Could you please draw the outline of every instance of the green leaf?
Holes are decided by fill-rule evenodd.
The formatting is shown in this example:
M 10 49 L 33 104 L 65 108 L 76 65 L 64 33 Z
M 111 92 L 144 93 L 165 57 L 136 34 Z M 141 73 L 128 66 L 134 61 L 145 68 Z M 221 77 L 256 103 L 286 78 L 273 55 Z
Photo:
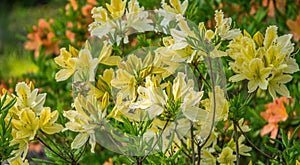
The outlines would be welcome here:
M 282 130 L 284 129 L 280 129 L 280 133 L 281 131 L 283 145 L 287 148 L 289 148 L 289 141 L 287 135 L 288 134 L 284 134 L 286 133 Z
M 300 127 L 300 126 L 299 124 L 293 132 L 288 142 L 288 145 L 290 145 L 294 138 L 294 137 L 298 131 L 298 130 Z
M 56 163 L 51 161 L 37 158 L 30 158 L 35 162 L 39 163 L 52 164 L 56 164 Z
M 270 151 L 274 153 L 279 153 L 282 152 L 278 149 L 267 145 L 267 144 L 263 145 Z

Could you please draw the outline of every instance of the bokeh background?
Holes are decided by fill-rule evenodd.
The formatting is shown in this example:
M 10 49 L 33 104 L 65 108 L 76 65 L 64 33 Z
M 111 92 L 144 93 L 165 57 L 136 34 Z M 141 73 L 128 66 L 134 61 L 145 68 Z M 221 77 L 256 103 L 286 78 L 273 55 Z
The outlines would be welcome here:
M 45 18 L 58 17 L 60 12 L 68 1 L 66 0 L 32 0 L 28 1 L 18 0 L 1 0 L 0 5 L 0 77 L 7 79 L 10 77 L 20 76 L 25 73 L 29 72 L 33 72 L 37 71 L 37 67 L 30 61 L 29 57 L 30 52 L 25 50 L 24 45 L 26 37 L 28 30 L 32 25 L 36 24 L 39 18 Z

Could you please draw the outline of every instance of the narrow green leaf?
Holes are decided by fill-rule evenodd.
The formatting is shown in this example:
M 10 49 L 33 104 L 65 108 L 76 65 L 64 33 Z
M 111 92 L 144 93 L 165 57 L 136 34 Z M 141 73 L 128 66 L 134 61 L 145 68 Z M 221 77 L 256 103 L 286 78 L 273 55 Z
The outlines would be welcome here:
M 288 134 L 284 134 L 286 133 L 282 130 L 284 129 L 280 129 L 280 133 L 281 131 L 283 145 L 287 148 L 289 148 L 289 143 L 288 145 L 289 141 L 287 135 Z
M 34 162 L 41 163 L 50 164 L 54 164 L 56 163 L 48 160 L 47 160 L 36 158 L 31 158 Z
M 300 126 L 299 124 L 293 132 L 288 142 L 289 146 L 290 145 L 294 138 L 294 137 L 298 131 L 298 130 L 300 127 Z
M 274 153 L 277 153 L 282 152 L 278 149 L 267 145 L 267 144 L 263 145 L 270 151 Z

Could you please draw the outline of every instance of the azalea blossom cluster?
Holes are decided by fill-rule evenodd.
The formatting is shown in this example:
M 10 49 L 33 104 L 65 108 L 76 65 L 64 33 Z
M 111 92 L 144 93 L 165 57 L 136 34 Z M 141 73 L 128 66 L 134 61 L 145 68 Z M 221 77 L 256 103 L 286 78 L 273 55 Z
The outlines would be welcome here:
M 113 0 L 105 7 L 95 7 L 92 11 L 94 22 L 90 24 L 91 38 L 87 40 L 83 49 L 78 50 L 71 46 L 67 49 L 63 47 L 59 56 L 55 58 L 55 62 L 62 68 L 55 77 L 57 81 L 64 81 L 73 76 L 73 89 L 75 93 L 74 110 L 65 111 L 64 116 L 70 120 L 64 130 L 70 130 L 79 133 L 72 143 L 73 148 L 82 147 L 88 140 L 91 145 L 91 149 L 93 153 L 96 142 L 102 143 L 98 133 L 100 124 L 114 120 L 124 124 L 128 120 L 133 126 L 145 120 L 151 120 L 151 125 L 145 131 L 138 135 L 142 137 L 137 139 L 150 143 L 154 137 L 161 137 L 162 145 L 159 147 L 154 144 L 150 147 L 157 149 L 162 147 L 162 151 L 171 151 L 168 146 L 181 145 L 187 145 L 182 143 L 183 138 L 190 142 L 190 122 L 194 125 L 197 140 L 199 144 L 205 141 L 209 141 L 205 146 L 205 152 L 201 153 L 202 161 L 231 163 L 235 162 L 235 146 L 229 145 L 217 154 L 217 158 L 210 153 L 217 152 L 214 148 L 217 136 L 214 130 L 214 122 L 226 121 L 229 110 L 224 91 L 221 86 L 214 85 L 213 89 L 199 90 L 193 78 L 188 74 L 189 64 L 203 62 L 205 57 L 217 59 L 228 54 L 220 49 L 220 42 L 215 44 L 215 40 L 231 40 L 240 34 L 240 29 L 231 29 L 232 18 L 224 18 L 223 11 L 216 11 L 216 25 L 215 30 L 206 30 L 202 21 L 195 29 L 189 26 L 189 22 L 183 17 L 188 4 L 187 0 L 183 2 L 176 0 L 171 0 L 169 4 L 163 1 L 162 8 L 155 10 L 154 14 L 144 10 L 136 0 L 129 1 L 126 9 L 126 1 Z M 130 53 L 123 59 L 112 50 L 114 46 L 128 43 L 130 34 L 148 32 L 146 31 L 162 32 L 168 36 L 162 38 L 162 46 L 134 51 Z M 248 156 L 251 149 L 246 147 L 245 151 L 240 148 L 241 154 Z M 124 155 L 124 146 L 120 145 L 118 151 Z M 150 154 L 152 149 L 148 149 L 143 154 Z M 239 141 L 242 148 L 243 135 Z M 101 131 L 108 129 L 102 125 Z M 198 46 L 194 43 L 203 43 Z M 108 104 L 112 107 L 110 111 Z M 135 144 L 140 145 L 141 141 Z M 179 26 L 171 25 L 175 23 Z M 114 137 L 118 135 L 108 135 Z M 104 67 L 109 69 L 100 69 Z M 155 16 L 159 17 L 158 21 Z
M 38 25 L 31 26 L 33 31 L 31 33 L 27 34 L 28 41 L 25 42 L 24 48 L 28 50 L 34 50 L 34 56 L 37 57 L 40 55 L 40 48 L 42 45 L 45 49 L 45 55 L 58 54 L 59 54 L 59 45 L 60 41 L 58 39 L 57 41 L 56 35 L 54 30 L 51 26 L 54 22 L 53 18 L 48 21 L 44 19 L 39 19 Z
M 46 93 L 39 94 L 38 89 L 34 89 L 33 83 L 28 84 L 21 82 L 16 85 L 16 95 L 10 94 L 6 102 L 10 102 L 14 98 L 18 99 L 17 100 L 16 104 L 10 109 L 6 118 L 6 122 L 11 121 L 12 127 L 12 133 L 13 139 L 10 145 L 18 144 L 18 150 L 13 151 L 14 156 L 8 160 L 11 164 L 24 161 L 28 151 L 29 142 L 33 141 L 37 135 L 39 131 L 40 131 L 46 134 L 54 134 L 62 131 L 63 127 L 61 124 L 57 124 L 56 121 L 59 115 L 57 110 L 52 111 L 50 107 L 44 107 L 44 103 L 46 98 Z
M 252 37 L 245 31 L 237 37 L 231 41 L 228 46 L 230 48 L 227 50 L 228 54 L 234 61 L 229 63 L 230 67 L 236 74 L 232 76 L 229 80 L 236 82 L 244 80 L 248 80 L 248 91 L 249 93 L 253 92 L 258 89 L 264 90 L 268 90 L 271 96 L 275 99 L 276 97 L 276 93 L 290 98 L 290 94 L 285 84 L 293 80 L 291 75 L 295 72 L 299 71 L 299 67 L 292 55 L 294 49 L 293 44 L 291 41 L 292 35 L 288 34 L 281 36 L 277 36 L 277 27 L 273 25 L 267 28 L 265 36 L 258 32 Z

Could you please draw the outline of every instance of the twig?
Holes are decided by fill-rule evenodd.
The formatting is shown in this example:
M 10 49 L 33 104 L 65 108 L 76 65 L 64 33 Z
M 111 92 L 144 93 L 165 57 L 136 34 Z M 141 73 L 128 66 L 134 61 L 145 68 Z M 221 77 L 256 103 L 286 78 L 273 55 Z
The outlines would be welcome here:
M 238 128 L 249 143 L 249 144 L 259 152 L 265 156 L 270 159 L 276 160 L 276 159 L 270 156 L 262 151 L 256 146 L 254 145 L 245 133 L 244 131 L 243 133 L 243 131 L 239 125 L 236 121 L 233 121 L 234 123 Z
M 140 161 L 141 164 L 146 158 L 153 150 L 155 146 L 156 146 L 159 141 L 160 137 L 161 139 L 162 134 L 166 128 L 168 124 L 169 120 L 167 120 L 160 134 L 159 135 L 158 139 L 156 140 L 153 146 L 148 153 L 148 154 L 145 155 Z
M 209 67 L 212 84 L 212 88 L 213 100 L 213 113 L 211 125 L 208 136 L 206 138 L 202 144 L 200 146 L 200 152 L 201 150 L 201 149 L 207 142 L 210 137 L 213 130 L 215 121 L 216 109 L 216 100 L 215 85 L 215 78 L 212 71 L 212 67 L 211 58 L 208 56 Z M 209 55 L 209 53 L 206 54 Z M 198 164 L 200 163 L 199 161 Z M 198 154 L 199 156 L 199 153 Z
M 194 122 L 190 121 L 191 127 L 190 131 L 191 129 L 191 141 L 192 155 L 192 165 L 195 165 L 195 153 L 194 142 L 195 142 L 193 130 L 193 123 Z
M 201 150 L 202 146 L 201 148 L 200 143 L 197 143 L 197 148 L 198 154 L 197 165 L 200 165 L 201 159 Z
M 59 157 L 64 160 L 68 162 L 71 162 L 69 161 L 64 157 L 52 149 L 48 144 L 44 142 L 41 138 L 37 137 L 38 142 L 39 141 L 52 152 Z
M 187 152 L 182 149 L 181 151 L 190 159 L 192 159 L 192 158 Z M 182 146 L 179 146 L 175 141 L 174 144 L 179 148 Z M 172 150 L 172 147 L 171 148 Z
M 236 165 L 239 165 L 239 151 L 238 136 L 238 132 L 236 126 L 236 124 L 234 124 L 234 134 L 235 138 L 236 150 Z
M 197 72 L 199 73 L 199 77 L 203 80 L 208 87 L 211 88 L 210 84 L 209 84 L 205 78 L 205 76 L 204 78 L 200 71 L 198 67 L 194 65 L 192 65 Z

